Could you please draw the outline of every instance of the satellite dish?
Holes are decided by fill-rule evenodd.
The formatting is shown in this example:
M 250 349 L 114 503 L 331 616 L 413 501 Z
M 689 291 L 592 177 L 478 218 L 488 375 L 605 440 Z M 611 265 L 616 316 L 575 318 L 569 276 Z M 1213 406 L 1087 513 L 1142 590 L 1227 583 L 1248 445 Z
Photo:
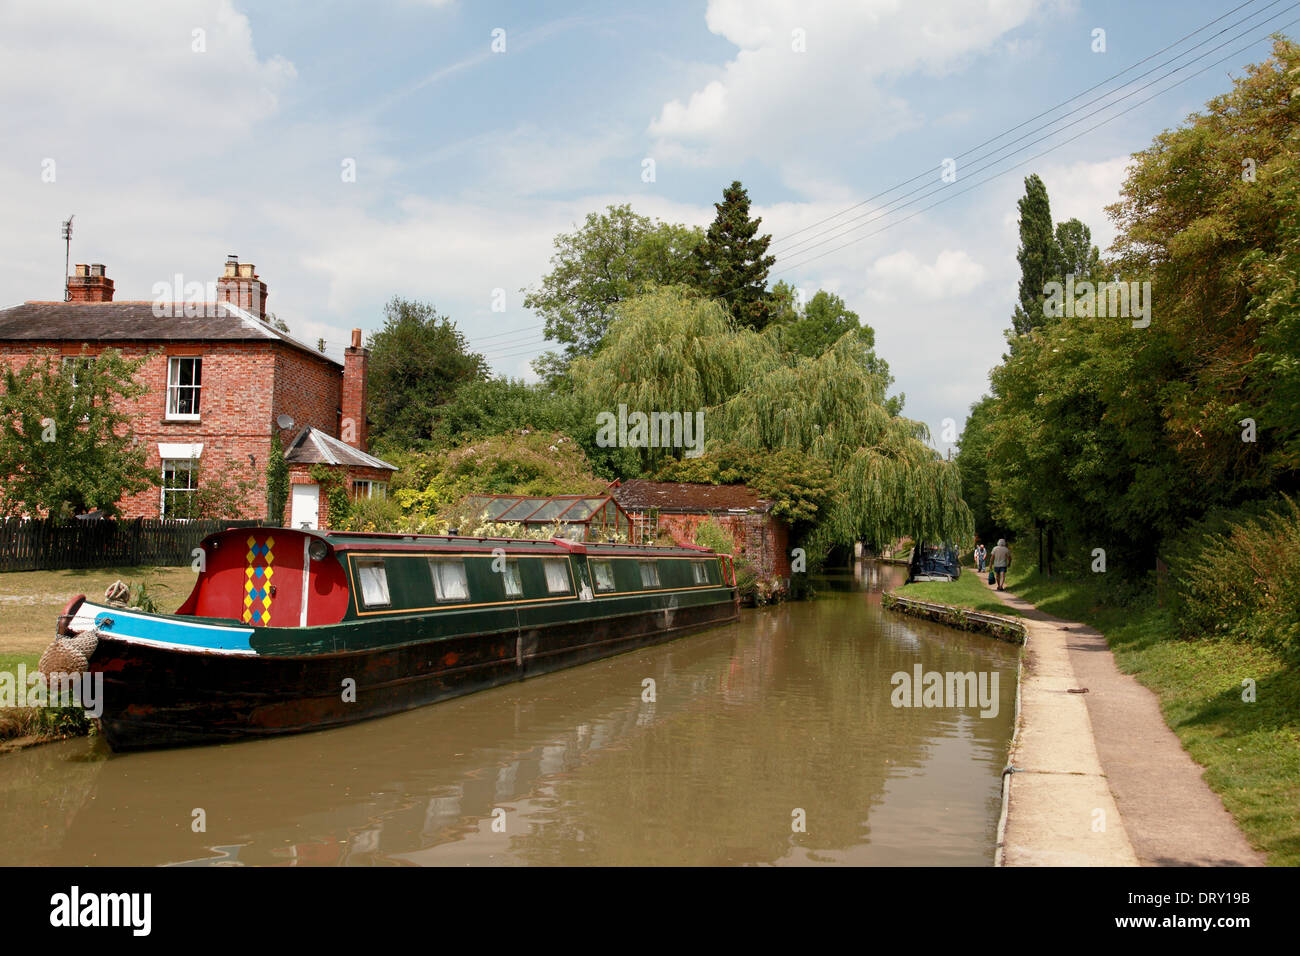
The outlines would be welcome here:
M 288 429 L 294 427 L 294 419 L 289 414 L 281 414 L 277 417 L 276 422 L 277 426 L 282 429 Z

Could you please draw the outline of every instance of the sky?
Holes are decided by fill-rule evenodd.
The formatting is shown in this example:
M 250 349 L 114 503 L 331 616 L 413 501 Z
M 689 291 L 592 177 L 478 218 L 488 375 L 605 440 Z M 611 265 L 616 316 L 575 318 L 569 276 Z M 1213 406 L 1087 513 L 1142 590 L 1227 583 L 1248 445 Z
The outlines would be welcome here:
M 1016 201 L 1030 172 L 1045 180 L 1056 221 L 1079 217 L 1104 251 L 1115 236 L 1104 207 L 1118 199 L 1130 155 L 1225 91 L 1248 64 L 1266 58 L 1270 32 L 1297 33 L 1300 4 L 1290 0 L 1135 2 L 1040 0 L 661 0 L 655 3 L 445 0 L 125 0 L 121 3 L 0 0 L 0 306 L 62 298 L 64 250 L 59 224 L 75 214 L 71 261 L 105 263 L 119 300 L 150 300 L 157 282 L 215 282 L 229 253 L 254 264 L 268 287 L 268 306 L 304 342 L 324 338 L 338 357 L 352 327 L 376 331 L 393 296 L 429 302 L 454 321 L 498 375 L 535 379 L 529 362 L 550 346 L 522 298 L 547 273 L 555 237 L 615 203 L 662 220 L 707 226 L 724 186 L 741 179 L 778 257 L 769 280 L 835 292 L 876 331 L 877 352 L 890 363 L 908 416 L 928 423 L 936 448 L 945 453 L 1002 355 L 1019 277 Z M 946 159 L 956 159 L 955 178 L 942 179 Z

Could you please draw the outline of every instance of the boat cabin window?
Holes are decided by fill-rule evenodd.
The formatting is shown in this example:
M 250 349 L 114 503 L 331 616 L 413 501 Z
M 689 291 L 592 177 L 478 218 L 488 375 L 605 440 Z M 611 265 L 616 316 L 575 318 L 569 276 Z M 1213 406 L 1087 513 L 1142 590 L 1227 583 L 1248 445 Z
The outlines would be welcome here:
M 641 582 L 643 587 L 656 587 L 660 586 L 660 582 L 657 564 L 653 561 L 639 561 Z
M 706 562 L 702 561 L 692 561 L 692 567 L 693 579 L 695 584 L 708 584 L 708 574 Z
M 592 560 L 590 564 L 595 582 L 595 590 L 600 591 L 615 591 L 615 584 L 612 563 L 606 560 Z
M 469 596 L 465 565 L 462 559 L 430 558 L 429 564 L 437 601 L 442 602 L 465 601 Z
M 517 560 L 507 560 L 503 574 L 506 596 L 512 598 L 521 597 L 523 592 L 522 584 L 519 567 Z
M 552 593 L 569 593 L 571 589 L 567 565 L 567 561 L 563 559 L 545 559 L 543 563 L 545 571 L 548 591 Z
M 391 602 L 383 559 L 359 559 L 356 564 L 357 577 L 361 590 L 362 603 L 367 607 L 376 607 L 389 606 Z

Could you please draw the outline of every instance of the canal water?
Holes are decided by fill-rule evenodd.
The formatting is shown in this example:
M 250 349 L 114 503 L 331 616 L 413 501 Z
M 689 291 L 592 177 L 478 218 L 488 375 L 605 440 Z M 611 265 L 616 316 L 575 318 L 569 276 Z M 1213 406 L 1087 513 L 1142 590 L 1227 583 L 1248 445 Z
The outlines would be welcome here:
M 740 621 L 645 650 L 352 727 L 280 739 L 114 756 L 91 737 L 0 756 L 0 864 L 349 865 L 800 865 L 815 864 L 992 865 L 1001 783 L 1013 723 L 1018 648 L 880 609 L 880 591 L 899 582 L 904 569 L 867 563 L 854 573 L 820 579 L 817 599 L 743 612 Z M 924 672 L 998 674 L 996 715 L 982 716 L 980 706 L 893 706 L 896 673 L 913 676 L 918 663 Z

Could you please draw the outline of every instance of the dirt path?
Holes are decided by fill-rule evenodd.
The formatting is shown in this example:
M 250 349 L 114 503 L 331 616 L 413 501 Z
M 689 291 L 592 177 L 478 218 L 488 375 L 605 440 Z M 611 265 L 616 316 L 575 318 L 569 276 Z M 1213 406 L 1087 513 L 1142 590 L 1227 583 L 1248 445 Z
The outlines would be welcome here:
M 1056 666 L 1065 665 L 1072 676 L 1076 693 L 1056 697 L 1060 707 L 1069 708 L 1068 698 L 1083 704 L 1091 731 L 1091 746 L 1082 749 L 1094 751 L 1119 817 L 1116 823 L 1124 832 L 1138 863 L 1149 866 L 1245 866 L 1266 864 L 1264 856 L 1250 846 L 1219 798 L 1203 780 L 1203 769 L 1188 755 L 1161 715 L 1157 697 L 1132 677 L 1119 672 L 1103 634 L 1087 626 L 1048 615 L 1017 596 L 990 588 L 1004 603 L 1020 611 L 1031 624 L 1031 656 L 1025 667 L 1028 681 L 1036 654 L 1057 657 Z M 1006 863 L 1014 866 L 1011 835 L 1025 833 L 1024 820 L 1019 820 L 1015 796 L 1020 774 L 1013 775 L 1013 796 L 1008 813 Z M 1031 722 L 1047 715 L 1029 713 L 1027 690 L 1023 713 L 1026 740 L 1034 733 Z M 1019 863 L 1036 862 L 1021 855 Z M 1063 739 L 1059 742 L 1072 746 L 1077 742 Z

